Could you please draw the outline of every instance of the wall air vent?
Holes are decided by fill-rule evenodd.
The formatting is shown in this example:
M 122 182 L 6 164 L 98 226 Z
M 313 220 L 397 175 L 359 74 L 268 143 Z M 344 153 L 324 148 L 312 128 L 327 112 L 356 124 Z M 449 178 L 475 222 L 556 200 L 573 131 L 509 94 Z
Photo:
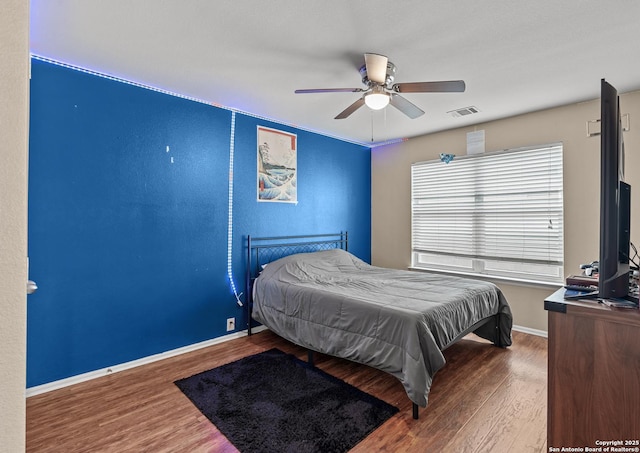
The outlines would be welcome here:
M 473 114 L 479 113 L 480 111 L 477 107 L 473 106 L 472 106 L 461 108 L 446 112 L 456 118 L 466 116 Z

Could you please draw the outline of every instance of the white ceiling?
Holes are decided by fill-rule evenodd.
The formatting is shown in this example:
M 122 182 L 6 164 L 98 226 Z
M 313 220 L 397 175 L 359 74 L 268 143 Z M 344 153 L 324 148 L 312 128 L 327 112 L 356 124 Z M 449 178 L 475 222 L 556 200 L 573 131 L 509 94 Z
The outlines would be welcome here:
M 180 94 L 338 138 L 366 144 L 396 140 L 566 104 L 599 98 L 600 78 L 605 78 L 621 92 L 640 90 L 640 1 L 634 0 L 454 0 L 381 1 L 372 0 L 31 0 L 31 49 L 33 54 Z M 361 95 L 356 93 L 294 94 L 296 88 L 362 87 L 358 71 L 366 51 L 386 55 L 397 67 L 395 82 L 464 79 L 467 88 L 464 93 L 410 93 L 403 95 L 427 113 L 416 119 L 409 119 L 393 107 L 374 113 L 364 106 L 344 121 L 332 119 Z M 481 113 L 454 119 L 447 111 L 475 105 Z

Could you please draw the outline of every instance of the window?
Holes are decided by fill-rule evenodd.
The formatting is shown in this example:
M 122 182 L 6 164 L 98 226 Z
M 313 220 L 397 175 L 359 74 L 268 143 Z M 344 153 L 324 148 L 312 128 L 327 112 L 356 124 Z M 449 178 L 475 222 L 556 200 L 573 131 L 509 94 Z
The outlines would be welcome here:
M 563 281 L 563 197 L 562 144 L 555 144 L 542 147 L 512 150 L 456 158 L 447 165 L 439 160 L 412 164 L 412 266 L 418 268 L 454 271 L 532 281 L 559 283 Z

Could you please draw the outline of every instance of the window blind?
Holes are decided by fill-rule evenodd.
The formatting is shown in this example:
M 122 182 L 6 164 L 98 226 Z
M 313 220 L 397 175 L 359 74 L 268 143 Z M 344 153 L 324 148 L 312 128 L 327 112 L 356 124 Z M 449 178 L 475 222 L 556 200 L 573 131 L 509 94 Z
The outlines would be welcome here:
M 446 269 L 500 276 L 558 282 L 563 279 L 563 197 L 562 144 L 555 144 L 541 147 L 513 150 L 456 158 L 447 165 L 439 160 L 412 164 L 412 262 L 414 267 Z

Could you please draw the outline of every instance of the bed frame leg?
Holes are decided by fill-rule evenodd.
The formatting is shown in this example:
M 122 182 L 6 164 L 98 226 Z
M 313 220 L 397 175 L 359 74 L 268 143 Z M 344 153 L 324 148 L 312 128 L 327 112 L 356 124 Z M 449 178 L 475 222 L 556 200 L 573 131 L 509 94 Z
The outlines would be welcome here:
M 419 419 L 419 407 L 416 403 L 412 403 L 413 417 L 413 419 Z
M 315 367 L 314 360 L 314 355 L 312 350 L 307 350 L 308 356 L 308 363 L 311 367 Z

